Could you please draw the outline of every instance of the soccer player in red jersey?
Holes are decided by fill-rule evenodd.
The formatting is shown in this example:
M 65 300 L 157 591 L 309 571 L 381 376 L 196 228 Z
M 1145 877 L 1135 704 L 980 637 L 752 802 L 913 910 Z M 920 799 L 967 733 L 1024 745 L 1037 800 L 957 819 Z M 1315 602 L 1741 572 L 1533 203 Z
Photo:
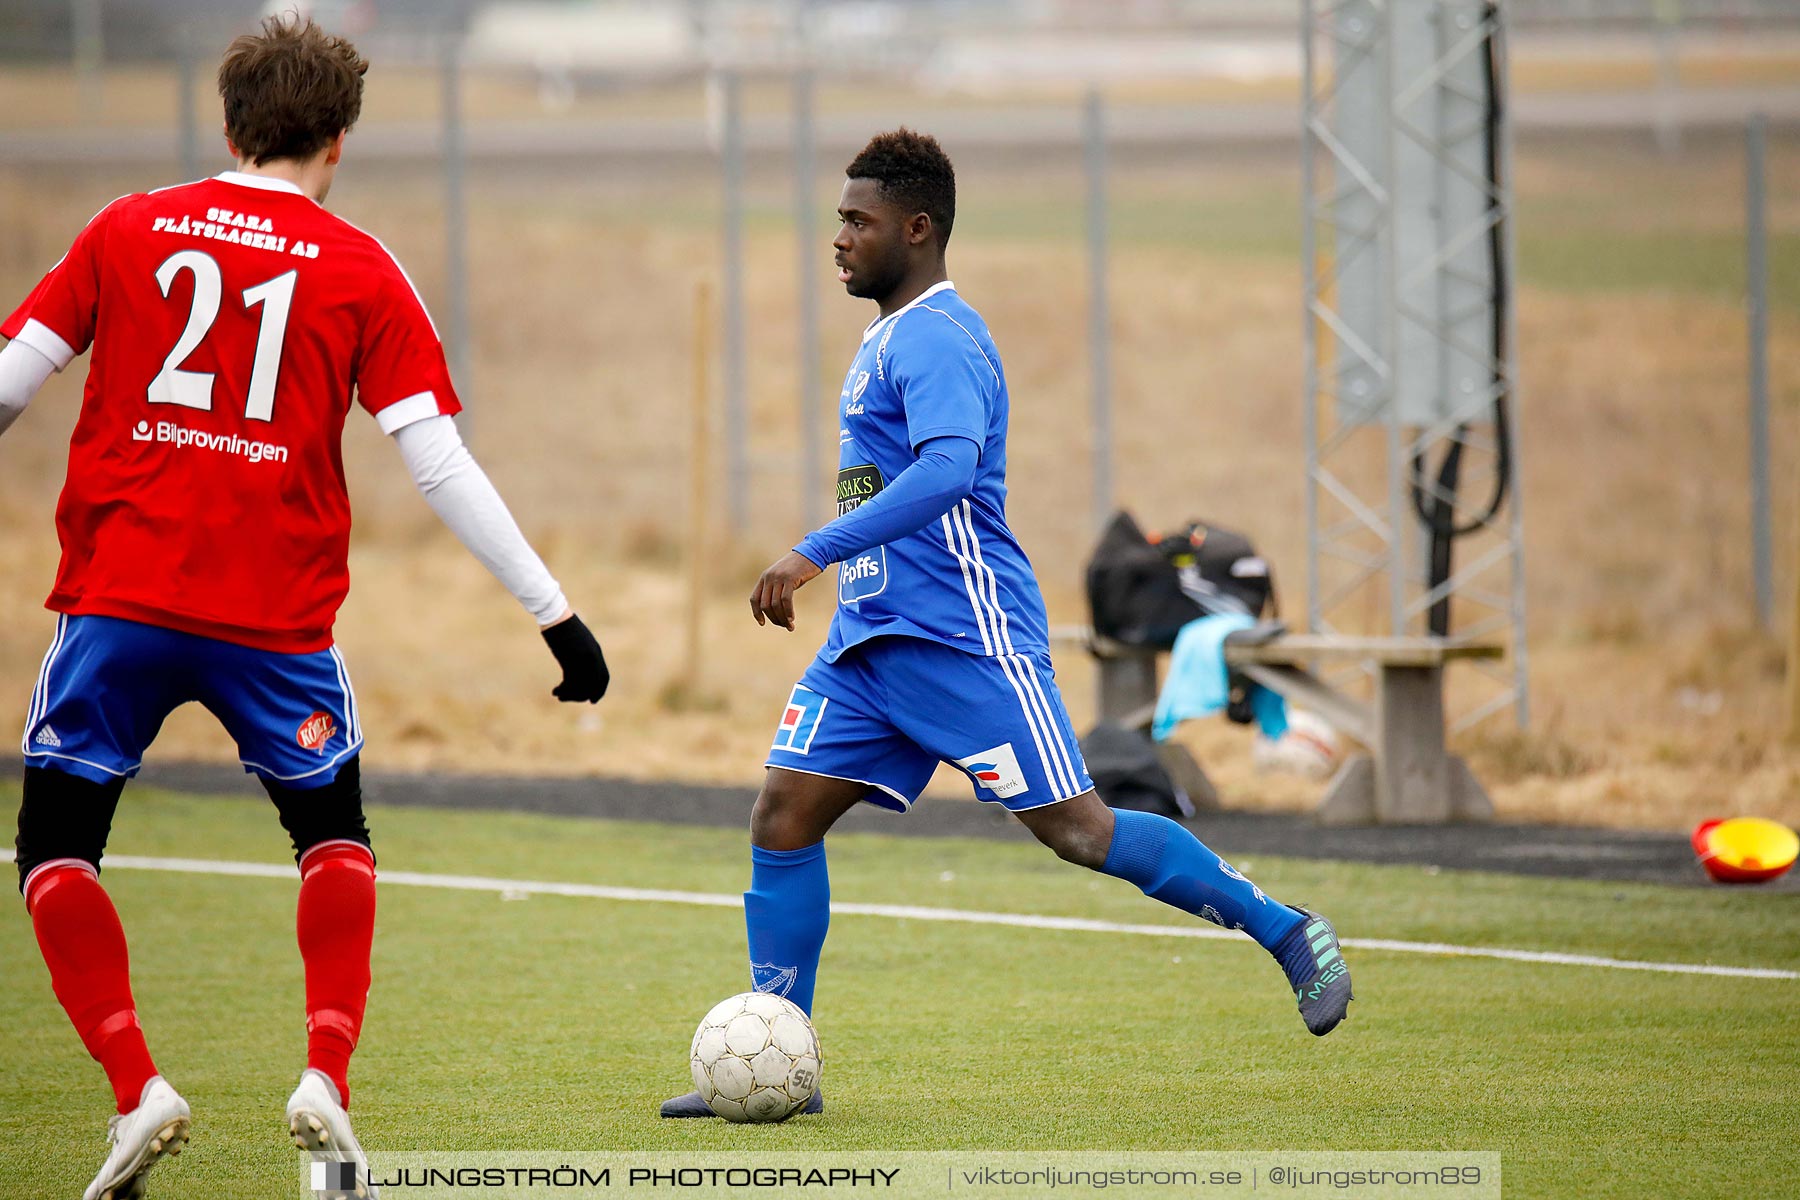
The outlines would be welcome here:
M 207 180 L 119 198 L 95 216 L 33 293 L 0 327 L 0 434 L 13 422 L 47 377 L 93 348 L 56 521 L 63 557 L 46 606 L 60 614 L 28 712 L 16 865 L 55 994 L 116 1093 L 110 1151 L 84 1200 L 140 1196 L 145 1172 L 188 1139 L 190 1108 L 155 1068 L 133 1002 L 123 928 L 97 874 L 118 798 L 169 711 L 192 699 L 217 715 L 275 804 L 300 868 L 297 933 L 305 970 L 307 1066 L 286 1108 L 290 1132 L 301 1147 L 356 1163 L 357 1194 L 368 1194 L 367 1167 L 348 1121 L 348 1063 L 360 1034 L 369 982 L 376 879 L 359 784 L 360 721 L 347 670 L 331 635 L 347 586 L 348 507 L 340 440 L 353 397 L 391 437 L 431 507 L 537 619 L 564 676 L 553 693 L 564 702 L 598 701 L 610 680 L 602 652 L 461 442 L 451 417 L 460 410 L 435 327 L 405 273 L 378 240 L 321 208 L 360 108 L 366 63 L 349 43 L 294 17 L 271 19 L 230 46 L 218 71 L 226 137 L 238 168 Z

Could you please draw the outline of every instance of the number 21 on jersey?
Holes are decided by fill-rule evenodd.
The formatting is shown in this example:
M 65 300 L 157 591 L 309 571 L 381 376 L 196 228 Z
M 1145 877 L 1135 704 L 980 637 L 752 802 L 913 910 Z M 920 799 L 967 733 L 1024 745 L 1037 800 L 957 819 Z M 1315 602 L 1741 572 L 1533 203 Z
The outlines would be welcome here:
M 179 366 L 202 344 L 219 314 L 223 293 L 222 276 L 217 261 L 203 251 L 189 249 L 178 252 L 164 261 L 154 273 L 163 297 L 168 298 L 176 278 L 184 269 L 193 275 L 194 287 L 187 323 L 146 392 L 150 404 L 171 404 L 203 411 L 212 411 L 213 373 L 179 370 Z M 241 300 L 246 309 L 261 308 L 259 328 L 245 409 L 245 418 L 270 422 L 287 323 L 298 271 L 291 270 L 242 291 Z

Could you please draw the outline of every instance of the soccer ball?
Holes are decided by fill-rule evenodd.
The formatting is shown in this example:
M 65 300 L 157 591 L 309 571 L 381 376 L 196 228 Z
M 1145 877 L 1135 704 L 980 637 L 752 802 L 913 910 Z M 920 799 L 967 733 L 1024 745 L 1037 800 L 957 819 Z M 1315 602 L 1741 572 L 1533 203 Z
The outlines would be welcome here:
M 788 999 L 766 993 L 750 992 L 734 996 L 714 1006 L 700 1022 L 691 1044 L 691 1071 L 696 1090 L 717 1115 L 731 1122 L 769 1123 L 783 1121 L 805 1105 L 819 1085 L 822 1057 L 817 1034 L 805 1013 Z
M 1253 745 L 1253 764 L 1258 771 L 1291 773 L 1313 778 L 1327 778 L 1336 767 L 1340 756 L 1339 738 L 1333 727 L 1317 715 L 1298 708 L 1289 708 L 1287 732 L 1280 739 L 1270 739 L 1258 734 Z

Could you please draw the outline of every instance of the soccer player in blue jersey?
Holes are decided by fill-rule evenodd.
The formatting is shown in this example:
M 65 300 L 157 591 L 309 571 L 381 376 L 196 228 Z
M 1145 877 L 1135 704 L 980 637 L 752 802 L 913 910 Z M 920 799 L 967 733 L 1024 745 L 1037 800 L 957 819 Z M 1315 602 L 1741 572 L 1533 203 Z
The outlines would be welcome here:
M 1008 391 L 998 352 L 983 321 L 948 280 L 944 255 L 955 211 L 954 170 L 935 138 L 904 129 L 876 136 L 847 167 L 834 246 L 839 280 L 851 295 L 876 301 L 880 317 L 868 327 L 841 389 L 837 518 L 807 536 L 762 574 L 749 601 L 756 622 L 794 630 L 793 593 L 836 562 L 839 603 L 823 647 L 787 700 L 752 817 L 752 880 L 745 902 L 753 987 L 785 996 L 809 1013 L 830 910 L 824 836 L 838 818 L 861 801 L 905 813 L 943 761 L 966 772 L 980 800 L 1000 803 L 1064 860 L 1126 880 L 1156 899 L 1215 924 L 1245 931 L 1273 955 L 1286 975 L 1309 1031 L 1323 1036 L 1345 1017 L 1352 986 L 1335 932 L 1325 918 L 1270 898 L 1177 823 L 1159 815 L 1109 808 L 1096 795 L 1054 680 L 1041 589 L 1005 518 Z M 664 1117 L 714 1116 L 696 1091 L 663 1103 Z M 821 1111 L 817 1092 L 803 1111 Z

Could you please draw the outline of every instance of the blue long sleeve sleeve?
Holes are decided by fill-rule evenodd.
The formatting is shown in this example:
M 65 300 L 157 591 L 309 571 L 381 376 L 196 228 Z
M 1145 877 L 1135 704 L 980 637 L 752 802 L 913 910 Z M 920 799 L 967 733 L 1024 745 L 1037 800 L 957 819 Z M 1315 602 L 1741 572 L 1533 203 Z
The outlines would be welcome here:
M 953 435 L 930 438 L 917 447 L 918 458 L 881 491 L 803 539 L 794 549 L 821 568 L 917 531 L 943 515 L 972 489 L 981 448 L 972 439 Z

